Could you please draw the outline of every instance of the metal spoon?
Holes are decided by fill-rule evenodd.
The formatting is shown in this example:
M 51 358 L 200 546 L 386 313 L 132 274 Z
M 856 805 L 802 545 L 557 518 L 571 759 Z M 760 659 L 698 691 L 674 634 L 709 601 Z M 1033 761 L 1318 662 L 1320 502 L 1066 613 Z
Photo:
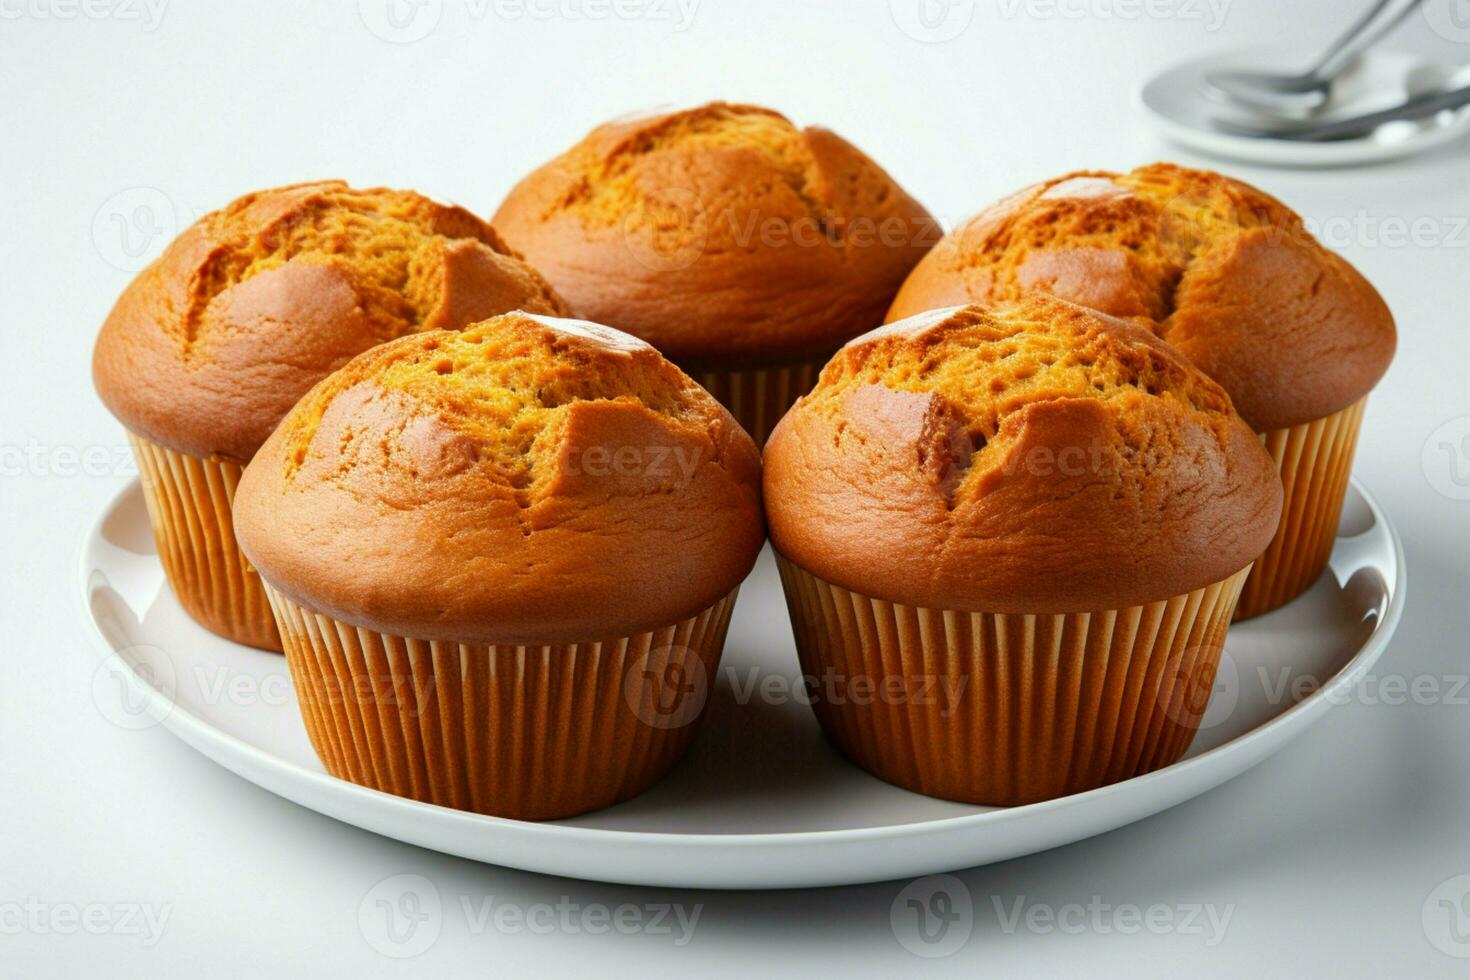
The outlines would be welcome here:
M 1221 131 L 1241 136 L 1300 141 L 1322 141 L 1351 138 L 1369 132 L 1386 123 L 1423 118 L 1445 110 L 1451 110 L 1470 104 L 1470 85 L 1414 96 L 1393 107 L 1349 117 L 1312 122 L 1297 122 L 1286 120 L 1273 123 L 1251 123 L 1225 119 L 1212 119 L 1212 125 Z
M 1280 74 L 1250 71 L 1224 70 L 1207 75 L 1208 83 L 1236 101 L 1254 108 L 1275 111 L 1309 112 L 1321 108 L 1327 103 L 1333 81 L 1349 67 L 1356 57 L 1379 40 L 1405 16 L 1419 5 L 1420 0 L 1379 0 L 1323 53 L 1312 67 L 1298 74 Z

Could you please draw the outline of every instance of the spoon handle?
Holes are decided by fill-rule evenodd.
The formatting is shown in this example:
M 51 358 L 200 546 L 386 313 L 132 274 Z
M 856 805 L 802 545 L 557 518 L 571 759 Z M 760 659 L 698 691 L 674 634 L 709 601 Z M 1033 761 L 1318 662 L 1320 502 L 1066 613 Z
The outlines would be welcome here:
M 1353 26 L 1324 52 L 1318 63 L 1304 74 L 1324 80 L 1331 80 L 1339 74 L 1360 54 L 1379 40 L 1411 11 L 1419 5 L 1420 0 L 1380 0 L 1352 25 Z
M 1316 124 L 1299 129 L 1268 133 L 1274 138 L 1294 140 L 1327 140 L 1355 134 L 1388 122 L 1420 118 L 1440 111 L 1454 109 L 1470 104 L 1470 85 L 1458 88 L 1415 96 L 1393 107 L 1356 116 Z

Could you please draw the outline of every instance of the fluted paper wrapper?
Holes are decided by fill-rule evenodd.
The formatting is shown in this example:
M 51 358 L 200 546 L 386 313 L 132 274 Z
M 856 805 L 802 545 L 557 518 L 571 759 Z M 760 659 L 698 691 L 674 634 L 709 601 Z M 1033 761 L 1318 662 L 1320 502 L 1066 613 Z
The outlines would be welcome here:
M 232 519 L 232 502 L 243 468 L 231 460 L 198 457 L 171 450 L 129 432 L 129 439 L 139 466 L 143 490 L 159 556 L 172 589 L 185 611 L 208 630 L 237 642 L 279 652 L 282 644 L 260 579 L 237 544 Z
M 1279 468 L 1284 490 L 1282 515 L 1278 531 L 1245 583 L 1235 616 L 1238 621 L 1276 609 L 1305 592 L 1323 572 L 1330 557 L 1350 477 L 1351 468 L 1366 398 L 1341 411 L 1308 423 L 1263 434 L 1260 438 Z
M 823 356 L 815 359 L 778 366 L 739 371 L 694 371 L 691 375 L 724 406 L 750 435 L 758 448 L 763 447 L 773 428 L 799 398 L 813 388 L 829 357 Z
M 717 668 L 736 595 L 735 591 L 692 618 L 655 631 L 596 642 L 533 646 L 467 644 L 413 639 L 351 626 L 302 606 L 266 586 L 283 636 L 289 669 L 311 743 L 329 773 L 355 783 L 415 800 L 497 816 L 531 820 L 565 817 L 611 805 L 638 794 L 663 777 L 691 741 Z
M 813 709 L 828 738 L 850 759 L 881 779 L 928 796 L 988 805 L 1021 805 L 1088 790 L 1168 766 L 1184 753 L 1197 730 L 1213 685 L 1226 630 L 1249 566 L 1225 580 L 1171 599 L 1107 612 L 1045 615 L 980 613 L 917 608 L 861 595 L 816 577 L 777 554 L 803 673 L 813 683 Z

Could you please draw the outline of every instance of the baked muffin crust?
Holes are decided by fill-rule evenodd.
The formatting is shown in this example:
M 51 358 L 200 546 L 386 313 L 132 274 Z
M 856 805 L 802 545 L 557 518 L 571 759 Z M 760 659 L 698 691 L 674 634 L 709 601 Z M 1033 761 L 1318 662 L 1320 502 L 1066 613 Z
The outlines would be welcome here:
M 267 582 L 300 604 L 372 630 L 419 638 L 491 643 L 562 643 L 628 635 L 682 620 L 728 594 L 748 573 L 765 536 L 760 509 L 758 455 L 750 439 L 716 401 L 646 343 L 600 325 L 513 312 L 463 329 L 414 334 L 366 352 L 319 384 L 294 408 L 247 469 L 237 495 L 235 518 L 241 546 Z
M 216 455 L 247 462 L 288 409 L 316 382 L 366 348 L 417 330 L 453 327 L 514 308 L 557 314 L 565 308 L 545 281 L 506 247 L 488 224 L 461 208 L 442 205 L 413 192 L 382 189 L 356 190 L 337 180 L 284 187 L 247 195 L 191 225 L 124 291 L 101 330 L 94 352 L 94 382 L 105 404 L 128 428 L 169 448 L 203 457 Z
M 927 310 L 972 302 L 1003 302 L 1041 291 L 1118 316 L 1149 319 L 1155 331 L 1228 390 L 1237 411 L 1258 432 L 1280 429 L 1330 415 L 1363 398 L 1388 368 L 1397 341 L 1392 316 L 1376 290 L 1349 264 L 1314 241 L 1295 212 L 1258 189 L 1216 173 L 1159 163 L 1124 172 L 1078 172 L 1037 184 L 992 205 L 954 230 L 926 256 L 905 282 L 887 315 L 890 322 Z
M 930 215 L 869 158 L 834 133 L 818 127 L 800 128 L 772 109 L 716 102 L 698 108 L 609 123 L 597 128 L 567 152 L 536 170 L 514 187 L 492 220 L 497 229 L 553 282 L 577 314 L 643 337 L 684 367 L 724 368 L 798 360 L 824 353 L 878 324 L 905 275 L 940 235 Z
M 977 306 L 934 311 L 886 326 L 851 342 L 828 364 L 817 386 L 780 422 L 765 450 L 765 495 L 773 545 L 812 574 L 862 594 L 921 607 L 1001 613 L 1089 612 L 1166 599 L 1217 582 L 1246 566 L 1267 546 L 1280 518 L 1281 489 L 1271 460 L 1221 388 L 1143 327 L 1045 296 L 990 310 Z

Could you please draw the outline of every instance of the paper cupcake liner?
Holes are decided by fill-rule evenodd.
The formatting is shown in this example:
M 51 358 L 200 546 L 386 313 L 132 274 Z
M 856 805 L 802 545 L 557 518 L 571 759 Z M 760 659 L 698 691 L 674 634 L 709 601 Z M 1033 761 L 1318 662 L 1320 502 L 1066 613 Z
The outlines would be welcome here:
M 824 356 L 814 359 L 780 366 L 739 371 L 718 371 L 690 372 L 695 379 L 726 407 L 752 438 L 758 448 L 763 446 L 776 424 L 799 398 L 813 388 L 829 357 Z
M 1330 557 L 1350 476 L 1351 466 L 1367 398 L 1345 409 L 1312 422 L 1263 434 L 1261 439 L 1279 468 L 1284 490 L 1282 514 L 1279 529 L 1246 582 L 1234 618 L 1239 621 L 1277 608 L 1305 592 L 1323 572 Z
M 159 556 L 172 589 L 185 611 L 208 630 L 240 643 L 279 652 L 282 645 L 261 581 L 236 543 L 231 506 L 243 467 L 229 460 L 202 458 L 171 450 L 129 432 L 129 439 L 139 466 L 143 490 Z
M 1248 567 L 1220 582 L 1168 600 L 1106 612 L 1046 615 L 980 613 L 919 608 L 863 596 L 820 579 L 777 554 L 803 673 L 811 687 L 813 709 L 828 738 L 851 760 L 881 779 L 929 796 L 988 805 L 1021 805 L 1091 789 L 1167 766 L 1182 756 L 1195 734 L 1212 688 L 1226 630 Z
M 533 646 L 467 644 L 413 639 L 351 626 L 302 606 L 266 586 L 283 635 L 289 669 L 312 745 L 329 773 L 358 784 L 425 802 L 502 817 L 535 820 L 565 817 L 611 805 L 638 794 L 664 776 L 692 739 L 716 670 L 738 589 L 695 616 L 659 630 L 598 642 Z

